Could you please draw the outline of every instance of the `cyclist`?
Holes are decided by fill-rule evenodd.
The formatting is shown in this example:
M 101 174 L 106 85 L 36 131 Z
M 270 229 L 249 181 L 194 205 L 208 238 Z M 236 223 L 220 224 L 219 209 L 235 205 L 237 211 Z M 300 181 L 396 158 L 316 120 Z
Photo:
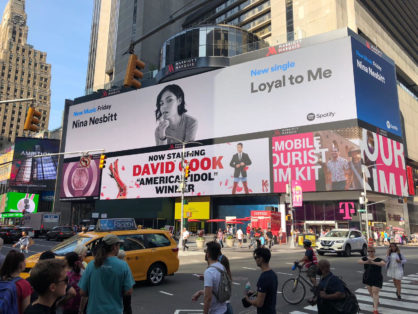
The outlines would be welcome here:
M 315 253 L 311 246 L 312 242 L 306 238 L 303 242 L 304 248 L 306 249 L 304 257 L 300 260 L 299 259 L 298 263 L 303 263 L 303 265 L 307 270 L 307 276 L 310 280 L 315 288 L 316 284 L 316 276 L 318 269 L 318 261 Z

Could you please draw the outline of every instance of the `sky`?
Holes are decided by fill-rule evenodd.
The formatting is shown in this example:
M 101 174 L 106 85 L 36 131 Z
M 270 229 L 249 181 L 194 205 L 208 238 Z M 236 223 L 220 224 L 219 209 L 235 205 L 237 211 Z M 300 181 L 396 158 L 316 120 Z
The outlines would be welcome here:
M 42 51 L 47 53 L 47 63 L 51 65 L 51 108 L 49 122 L 49 129 L 52 130 L 61 126 L 65 99 L 72 99 L 84 95 L 86 79 L 91 27 L 93 8 L 93 0 L 26 0 L 26 5 L 25 10 L 27 15 L 28 35 L 27 43 L 33 45 L 35 49 Z M 2 16 L 8 0 L 0 0 L 0 11 Z

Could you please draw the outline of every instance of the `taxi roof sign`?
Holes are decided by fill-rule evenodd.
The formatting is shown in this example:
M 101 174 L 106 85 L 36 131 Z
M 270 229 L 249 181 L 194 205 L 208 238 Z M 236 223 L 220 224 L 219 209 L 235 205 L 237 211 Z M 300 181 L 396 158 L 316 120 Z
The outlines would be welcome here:
M 134 218 L 113 218 L 111 219 L 99 219 L 97 222 L 96 227 L 96 231 L 106 232 L 109 231 L 133 230 L 134 230 L 138 229 Z

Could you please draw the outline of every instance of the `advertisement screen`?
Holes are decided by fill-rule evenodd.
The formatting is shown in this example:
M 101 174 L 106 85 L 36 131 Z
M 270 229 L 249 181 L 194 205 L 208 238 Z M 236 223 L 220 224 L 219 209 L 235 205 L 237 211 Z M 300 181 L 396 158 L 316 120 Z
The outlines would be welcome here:
M 366 46 L 352 38 L 352 52 L 354 73 L 358 119 L 366 122 L 381 129 L 402 137 L 396 79 L 395 66 L 378 55 L 370 44 L 366 42 Z
M 21 138 L 17 137 L 15 141 L 14 155 L 12 165 L 11 173 L 9 182 L 10 186 L 21 186 L 54 189 L 54 185 L 57 173 L 58 156 L 33 157 L 36 156 L 45 155 L 59 152 L 60 140 L 29 138 Z
M 23 217 L 23 213 L 36 213 L 38 208 L 39 196 L 38 194 L 24 193 L 12 192 L 8 192 L 6 197 L 5 206 L 5 210 L 2 216 L 3 218 L 14 217 Z
M 63 164 L 62 177 L 60 195 L 60 199 L 73 198 L 81 199 L 94 198 L 99 198 L 100 178 L 99 159 L 91 159 L 89 166 L 85 167 L 82 166 L 79 161 L 73 162 L 67 162 Z
M 14 152 L 13 147 L 9 148 L 7 152 L 6 152 L 0 156 L 0 181 L 3 181 L 11 179 L 10 178 L 12 163 Z
M 66 133 L 66 151 L 82 151 L 104 148 L 107 153 L 132 149 L 138 149 L 186 141 L 210 139 L 269 131 L 289 127 L 318 124 L 356 119 L 356 112 L 351 43 L 349 37 L 277 55 L 259 59 L 202 74 L 144 88 L 75 105 L 69 107 L 68 121 Z
M 185 159 L 189 166 L 190 171 L 185 190 L 185 195 L 190 196 L 236 194 L 270 193 L 269 139 L 261 139 L 226 143 L 200 147 L 186 148 Z M 153 153 L 139 154 L 108 158 L 106 166 L 102 174 L 101 192 L 100 199 L 145 198 L 179 196 L 178 186 L 181 181 L 181 158 L 182 154 L 180 149 Z

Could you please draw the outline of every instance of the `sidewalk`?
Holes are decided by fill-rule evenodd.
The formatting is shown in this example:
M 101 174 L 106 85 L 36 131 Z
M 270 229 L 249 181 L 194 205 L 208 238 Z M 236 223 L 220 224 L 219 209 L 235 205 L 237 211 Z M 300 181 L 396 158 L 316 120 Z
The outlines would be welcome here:
M 203 249 L 198 249 L 196 246 L 195 238 L 191 238 L 186 245 L 190 248 L 184 251 L 180 250 L 178 255 L 180 260 L 180 265 L 196 263 L 201 263 L 203 260 L 204 253 Z M 231 248 L 224 245 L 224 248 L 222 248 L 222 252 L 230 259 L 245 259 L 251 257 L 254 247 L 250 249 L 248 247 L 249 243 L 244 243 L 240 249 L 235 242 L 235 247 Z M 283 254 L 299 252 L 304 252 L 305 250 L 303 248 L 297 247 L 291 250 L 289 244 L 280 244 L 282 245 L 275 244 L 271 249 L 272 255 L 279 254 Z

